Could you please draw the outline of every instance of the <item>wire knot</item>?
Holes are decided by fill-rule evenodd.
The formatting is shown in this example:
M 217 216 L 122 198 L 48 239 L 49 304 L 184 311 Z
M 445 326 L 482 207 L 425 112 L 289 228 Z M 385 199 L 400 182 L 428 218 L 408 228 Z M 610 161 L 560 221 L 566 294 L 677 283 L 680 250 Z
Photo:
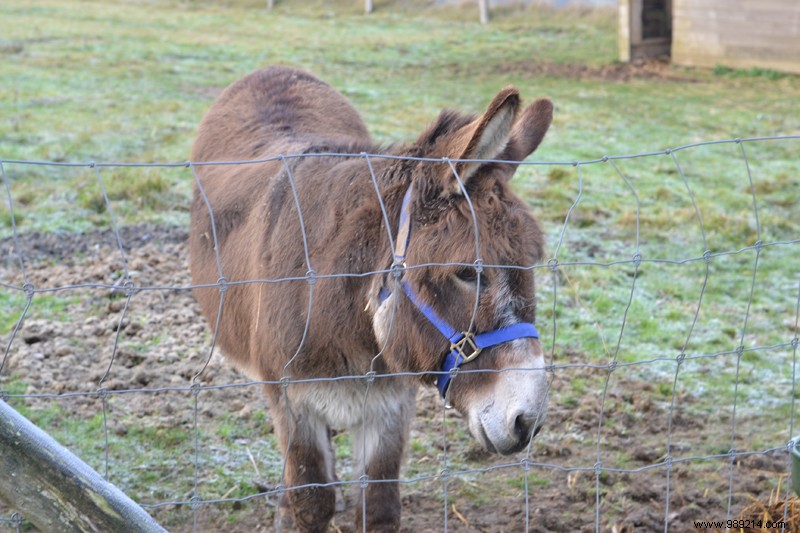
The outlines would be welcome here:
M 26 296 L 29 300 L 32 299 L 33 296 L 35 292 L 35 287 L 31 282 L 27 281 L 23 283 L 22 288 Z
M 393 277 L 397 279 L 401 277 L 403 272 L 405 268 L 405 264 L 403 262 L 395 260 L 390 267 L 390 271 Z
M 200 508 L 203 504 L 202 499 L 197 495 L 195 495 L 190 498 L 189 503 L 190 503 L 190 507 L 192 510 L 196 510 Z
M 216 284 L 220 293 L 223 293 L 227 292 L 228 288 L 228 283 L 225 277 L 221 276 L 217 281 Z
M 129 277 L 123 284 L 124 293 L 126 297 L 130 297 L 134 295 L 137 291 L 135 284 Z
M 316 284 L 317 280 L 318 280 L 316 271 L 312 269 L 310 269 L 305 273 L 305 278 L 308 283 L 308 284 L 312 286 Z

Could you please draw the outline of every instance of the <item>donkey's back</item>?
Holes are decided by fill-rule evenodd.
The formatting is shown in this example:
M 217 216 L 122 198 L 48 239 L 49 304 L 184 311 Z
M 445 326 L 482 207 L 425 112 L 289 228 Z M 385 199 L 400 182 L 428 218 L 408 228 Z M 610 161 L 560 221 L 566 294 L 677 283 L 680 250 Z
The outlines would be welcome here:
M 299 158 L 275 159 L 279 155 L 368 150 L 372 144 L 367 129 L 358 113 L 345 98 L 326 83 L 307 73 L 290 67 L 275 66 L 252 73 L 228 87 L 209 110 L 201 123 L 191 155 L 195 163 L 241 161 L 269 159 L 261 163 L 224 165 L 195 165 L 198 182 L 192 206 L 192 227 L 189 240 L 193 283 L 197 285 L 213 284 L 223 276 L 230 281 L 302 276 L 306 271 L 301 233 L 286 170 L 301 163 Z M 274 376 L 259 366 L 273 364 L 278 368 L 284 363 L 255 350 L 254 337 L 266 330 L 270 320 L 282 320 L 281 315 L 261 313 L 261 303 L 284 301 L 284 312 L 300 314 L 305 291 L 292 284 L 267 285 L 232 285 L 227 293 L 228 304 L 219 322 L 220 295 L 214 289 L 196 291 L 198 302 L 212 326 L 218 322 L 216 333 L 220 348 L 258 380 Z M 296 185 L 305 211 L 320 213 L 325 209 L 314 209 L 313 203 L 329 197 L 322 189 L 336 186 L 323 169 L 314 170 L 325 163 L 312 158 L 302 160 L 304 172 Z M 284 343 L 297 345 L 302 332 L 293 331 L 296 323 L 274 327 L 288 340 Z M 287 352 L 273 342 L 275 353 Z
M 275 155 L 307 152 L 312 146 L 318 149 L 371 143 L 369 133 L 358 113 L 345 98 L 326 83 L 307 73 L 290 67 L 274 66 L 250 74 L 229 87 L 221 94 L 202 122 L 193 148 L 192 161 L 246 160 Z

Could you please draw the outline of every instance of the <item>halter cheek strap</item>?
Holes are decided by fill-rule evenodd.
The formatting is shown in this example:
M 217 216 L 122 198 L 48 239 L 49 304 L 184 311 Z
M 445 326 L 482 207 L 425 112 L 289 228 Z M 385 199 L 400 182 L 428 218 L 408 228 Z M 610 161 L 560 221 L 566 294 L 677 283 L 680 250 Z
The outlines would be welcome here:
M 436 314 L 433 308 L 419 300 L 408 282 L 404 281 L 402 285 L 403 290 L 410 300 L 428 320 L 450 343 L 450 351 L 446 356 L 441 369 L 442 373 L 437 377 L 437 386 L 442 396 L 445 397 L 450 381 L 455 372 L 460 366 L 477 358 L 484 348 L 488 348 L 514 340 L 522 338 L 538 338 L 539 336 L 534 324 L 522 322 L 475 335 L 472 331 L 465 332 L 457 330 Z
M 509 326 L 478 334 L 471 331 L 458 331 L 438 315 L 433 308 L 420 300 L 408 282 L 404 280 L 402 284 L 403 291 L 412 303 L 427 319 L 450 343 L 450 350 L 446 355 L 437 382 L 437 386 L 443 398 L 445 397 L 451 380 L 460 366 L 477 358 L 483 349 L 491 347 L 521 338 L 540 338 L 533 323 L 519 322 Z M 394 265 L 402 265 L 405 260 L 411 233 L 411 208 L 412 184 L 406 192 L 402 204 L 398 234 L 394 252 Z M 381 302 L 385 301 L 392 293 L 384 286 L 380 291 L 379 298 Z

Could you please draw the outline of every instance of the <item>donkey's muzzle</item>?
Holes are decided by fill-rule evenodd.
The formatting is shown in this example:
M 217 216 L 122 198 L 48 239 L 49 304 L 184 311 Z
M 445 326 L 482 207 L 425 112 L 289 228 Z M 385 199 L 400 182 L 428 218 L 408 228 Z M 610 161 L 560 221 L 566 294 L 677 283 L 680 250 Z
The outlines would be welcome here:
M 548 389 L 544 360 L 538 340 L 534 339 L 521 339 L 510 342 L 508 348 L 495 354 L 496 359 L 503 359 L 501 368 L 507 368 L 495 375 L 491 386 L 481 389 L 481 393 L 467 394 L 461 397 L 466 401 L 460 407 L 468 416 L 470 431 L 488 450 L 504 455 L 515 453 L 526 448 L 540 431 L 546 418 Z M 461 389 L 452 391 L 461 393 Z

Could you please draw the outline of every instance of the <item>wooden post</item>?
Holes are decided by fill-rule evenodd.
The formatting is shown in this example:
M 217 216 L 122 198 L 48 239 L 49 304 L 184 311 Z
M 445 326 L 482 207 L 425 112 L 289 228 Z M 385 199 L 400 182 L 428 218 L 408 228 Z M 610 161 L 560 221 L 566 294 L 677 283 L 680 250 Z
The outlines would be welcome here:
M 373 2 L 373 0 L 365 0 L 365 14 L 369 14 L 373 12 L 374 7 Z
M 267 9 L 270 10 L 270 11 L 274 9 L 275 1 L 276 0 L 267 0 Z
M 633 43 L 631 34 L 632 30 L 631 0 L 618 0 L 618 57 L 621 62 L 630 62 L 632 58 L 631 52 Z
M 68 533 L 90 531 L 165 532 L 145 511 L 116 487 L 105 480 L 89 466 L 12 408 L 4 401 L 0 400 L 0 471 L 3 477 L 0 487 L 0 500 L 32 522 L 40 531 L 56 531 Z
M 483 24 L 488 24 L 490 17 L 489 4 L 489 0 L 478 0 L 479 5 L 480 17 L 480 22 Z

